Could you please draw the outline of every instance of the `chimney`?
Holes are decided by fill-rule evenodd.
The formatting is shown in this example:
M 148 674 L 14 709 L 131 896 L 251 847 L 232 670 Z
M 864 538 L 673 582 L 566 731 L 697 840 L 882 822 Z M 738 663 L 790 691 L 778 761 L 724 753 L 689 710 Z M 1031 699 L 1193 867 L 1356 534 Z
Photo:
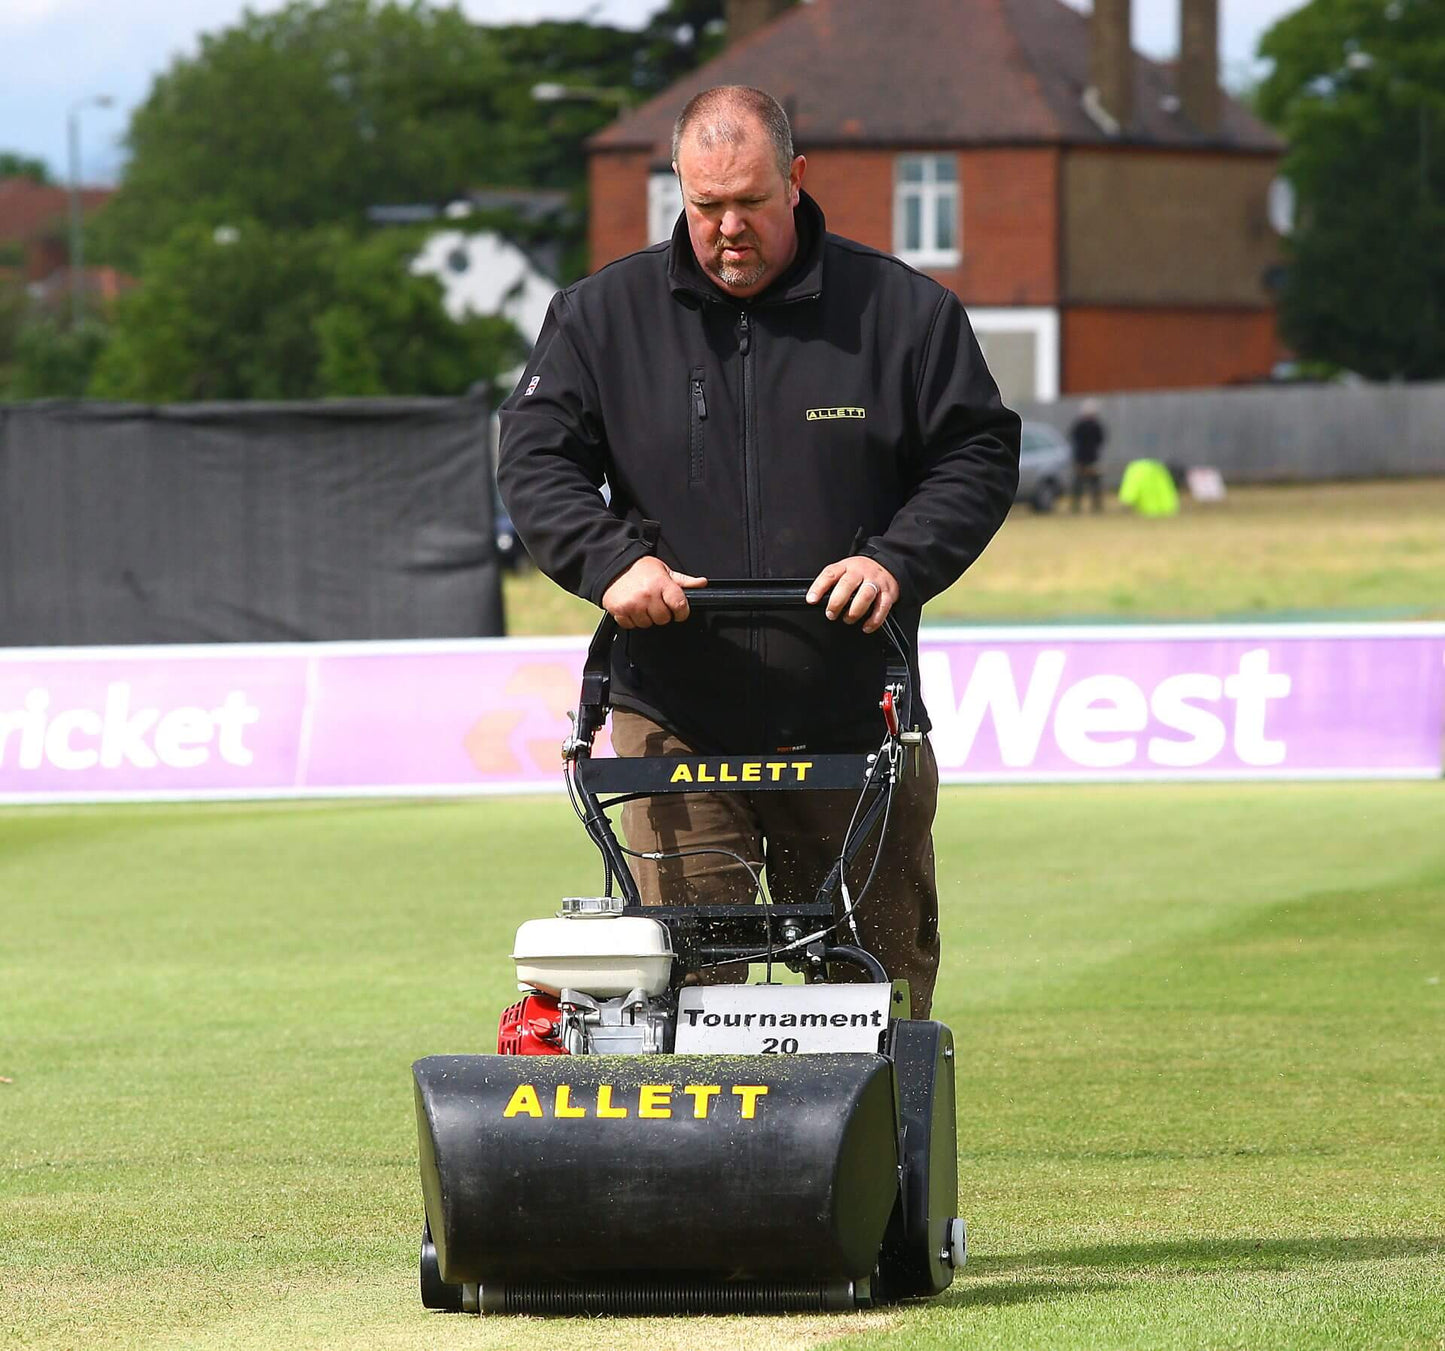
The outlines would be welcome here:
M 1220 118 L 1220 95 L 1218 81 L 1218 0 L 1181 0 L 1180 37 L 1180 53 L 1178 70 L 1179 90 L 1183 115 L 1201 132 L 1211 135 L 1218 131 Z
M 791 6 L 793 0 L 726 0 L 725 11 L 728 45 L 733 44 L 769 23 Z
M 1091 105 L 1104 115 L 1100 122 L 1113 122 L 1117 131 L 1127 129 L 1133 118 L 1134 64 L 1130 37 L 1131 23 L 1131 0 L 1093 0 L 1090 47 L 1090 74 L 1091 89 L 1086 96 L 1086 106 Z

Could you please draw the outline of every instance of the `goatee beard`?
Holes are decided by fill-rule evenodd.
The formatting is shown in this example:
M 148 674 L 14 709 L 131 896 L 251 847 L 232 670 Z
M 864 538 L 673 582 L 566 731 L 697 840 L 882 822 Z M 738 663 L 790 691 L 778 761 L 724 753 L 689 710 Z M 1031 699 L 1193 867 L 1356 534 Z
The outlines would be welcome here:
M 720 258 L 715 261 L 715 273 L 719 280 L 730 287 L 745 288 L 754 285 L 766 274 L 768 264 L 761 257 L 754 263 L 746 266 L 729 263 Z

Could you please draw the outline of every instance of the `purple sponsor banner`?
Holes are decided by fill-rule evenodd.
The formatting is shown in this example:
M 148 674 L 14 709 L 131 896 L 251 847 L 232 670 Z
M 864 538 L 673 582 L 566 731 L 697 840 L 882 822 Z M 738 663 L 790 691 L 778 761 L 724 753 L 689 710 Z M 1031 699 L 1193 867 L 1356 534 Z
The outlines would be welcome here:
M 306 687 L 295 658 L 252 651 L 239 657 L 217 649 L 151 649 L 123 650 L 50 650 L 36 655 L 19 648 L 0 653 L 0 800 L 18 797 L 85 798 L 115 794 L 184 795 L 198 788 L 224 794 L 294 785 L 297 746 L 305 723 Z
M 943 776 L 958 780 L 1190 777 L 1433 777 L 1441 775 L 1445 685 L 1445 627 L 1420 625 L 1068 630 L 980 635 L 960 630 L 934 632 L 921 654 L 923 693 L 934 722 L 932 739 Z
M 561 788 L 559 750 L 576 700 L 585 638 L 404 643 L 35 650 L 0 650 L 0 802 L 309 795 L 513 792 Z M 1439 777 L 1445 711 L 1445 627 L 1440 624 L 1073 629 L 924 630 L 922 676 L 942 777 L 950 781 L 1170 778 Z

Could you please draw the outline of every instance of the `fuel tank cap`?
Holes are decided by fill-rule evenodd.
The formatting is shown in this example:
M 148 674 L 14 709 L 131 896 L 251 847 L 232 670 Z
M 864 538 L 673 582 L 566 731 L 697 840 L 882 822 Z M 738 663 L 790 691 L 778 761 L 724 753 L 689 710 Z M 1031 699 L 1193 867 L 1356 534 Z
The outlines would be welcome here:
M 595 918 L 614 917 L 622 914 L 626 904 L 625 898 L 619 896 L 605 897 L 566 897 L 561 900 L 559 916 L 571 918 Z

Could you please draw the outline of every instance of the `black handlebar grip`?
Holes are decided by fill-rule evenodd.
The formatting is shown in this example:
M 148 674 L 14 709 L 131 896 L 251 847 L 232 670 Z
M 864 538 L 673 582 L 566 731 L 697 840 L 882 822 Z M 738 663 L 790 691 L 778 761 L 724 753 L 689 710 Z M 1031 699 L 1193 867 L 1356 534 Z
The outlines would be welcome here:
M 689 607 L 695 609 L 774 610 L 802 608 L 808 604 L 807 595 L 812 579 L 724 580 L 710 583 L 704 587 L 685 590 Z

